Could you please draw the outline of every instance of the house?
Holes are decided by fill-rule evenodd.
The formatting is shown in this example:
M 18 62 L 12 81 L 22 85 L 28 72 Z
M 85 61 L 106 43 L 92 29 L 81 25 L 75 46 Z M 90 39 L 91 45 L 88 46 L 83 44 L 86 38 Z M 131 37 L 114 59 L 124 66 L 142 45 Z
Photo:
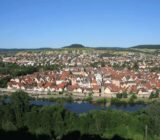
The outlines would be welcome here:
M 97 85 L 97 83 L 96 79 L 93 79 L 91 83 L 91 86 L 93 86 Z
M 127 87 L 136 86 L 136 82 L 134 81 L 128 81 L 124 82 L 121 82 L 121 86 L 123 87 Z
M 113 85 L 115 85 L 119 87 L 121 82 L 120 81 L 120 80 L 115 79 L 111 79 L 113 80 L 111 81 Z
M 101 86 L 97 85 L 93 85 L 92 87 L 92 91 L 95 93 L 101 93 Z
M 11 81 L 13 82 L 9 82 L 7 88 L 8 89 L 18 89 L 25 90 L 25 86 L 21 83 L 15 82 L 17 81 Z
M 121 93 L 123 91 L 120 89 L 121 88 L 113 84 L 110 84 L 106 85 L 104 92 L 104 95 L 101 96 L 111 97 L 109 98 L 113 97 L 117 97 L 116 96 L 117 93 Z
M 127 86 L 126 91 L 128 93 L 137 93 L 137 86 L 136 85 L 132 85 L 128 87 Z
M 94 85 L 92 88 L 93 96 L 97 96 L 97 97 L 101 96 L 101 86 L 97 85 Z
M 92 89 L 90 88 L 84 88 L 83 91 L 84 94 L 87 94 L 92 93 Z
M 62 92 L 64 89 L 66 85 L 66 83 L 64 82 L 62 83 L 61 83 L 56 86 L 55 85 L 55 90 L 59 92 Z
M 76 92 L 81 93 L 83 93 L 83 89 L 79 87 L 76 89 Z
M 149 98 L 149 97 L 151 93 L 151 92 L 144 88 L 141 88 L 138 92 L 137 97 L 144 98 Z
M 9 82 L 7 86 L 7 89 L 11 90 L 12 88 L 13 90 L 13 83 Z

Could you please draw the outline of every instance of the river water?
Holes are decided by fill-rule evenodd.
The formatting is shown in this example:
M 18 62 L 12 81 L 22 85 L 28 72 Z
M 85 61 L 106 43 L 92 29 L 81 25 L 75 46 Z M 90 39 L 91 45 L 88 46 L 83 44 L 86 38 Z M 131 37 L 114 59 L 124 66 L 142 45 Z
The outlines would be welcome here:
M 92 110 L 105 110 L 110 109 L 115 110 L 119 110 L 131 112 L 137 111 L 142 109 L 146 109 L 147 107 L 147 105 L 142 104 L 126 105 L 125 106 L 123 105 L 118 106 L 114 105 L 112 105 L 108 107 L 99 105 L 95 105 L 87 102 L 83 102 L 81 103 L 65 103 L 63 104 L 64 108 L 68 110 L 79 114 L 80 113 L 84 113 L 88 112 Z M 45 101 L 38 100 L 34 101 L 31 101 L 31 104 L 34 105 L 41 106 L 45 106 L 56 105 L 57 103 L 49 101 Z

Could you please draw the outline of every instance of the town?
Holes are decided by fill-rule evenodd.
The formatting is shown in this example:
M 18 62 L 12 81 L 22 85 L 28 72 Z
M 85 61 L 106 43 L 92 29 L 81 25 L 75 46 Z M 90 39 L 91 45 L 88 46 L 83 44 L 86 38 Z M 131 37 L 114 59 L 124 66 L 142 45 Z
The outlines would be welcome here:
M 156 52 L 159 50 L 149 50 L 150 54 L 145 50 L 138 50 L 134 49 L 124 50 L 109 49 L 105 50 L 89 48 L 66 48 L 54 50 L 34 51 L 21 51 L 16 53 L 12 56 L 4 56 L 0 59 L 4 63 L 14 63 L 20 66 L 31 67 L 36 67 L 41 66 L 46 67 L 54 65 L 58 68 L 56 70 L 48 69 L 50 70 L 40 69 L 39 71 L 24 75 L 13 77 L 8 81 L 6 89 L 10 90 L 14 89 L 16 90 L 33 91 L 33 93 L 44 94 L 50 94 L 54 95 L 59 94 L 63 94 L 81 96 L 105 97 L 109 98 L 113 98 L 118 97 L 122 95 L 128 97 L 134 95 L 140 98 L 148 98 L 152 95 L 158 93 L 156 97 L 159 97 L 160 81 L 160 70 L 159 72 L 160 60 L 159 53 Z

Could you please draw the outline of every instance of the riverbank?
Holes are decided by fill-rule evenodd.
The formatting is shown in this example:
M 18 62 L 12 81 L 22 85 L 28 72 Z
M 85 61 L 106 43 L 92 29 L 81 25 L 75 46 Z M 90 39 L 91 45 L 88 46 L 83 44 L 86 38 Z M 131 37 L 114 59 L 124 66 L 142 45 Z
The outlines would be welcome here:
M 85 101 L 94 104 L 96 104 L 104 106 L 117 105 L 117 106 L 121 105 L 125 105 L 142 104 L 149 104 L 155 101 L 160 101 L 160 98 L 151 98 L 153 99 L 147 98 L 138 98 L 134 96 L 132 96 L 129 98 L 109 98 L 97 96 L 84 96 L 68 94 L 58 94 L 60 93 L 54 94 L 50 94 L 44 93 L 46 94 L 35 93 L 34 91 L 34 93 L 30 91 L 29 93 L 27 90 L 28 95 L 35 100 L 41 99 L 39 100 L 45 100 L 52 101 L 60 103 L 71 102 L 76 102 L 80 103 Z M 1 96 L 7 95 L 8 96 L 13 95 L 11 94 L 15 92 L 15 90 L 12 90 L 1 88 L 0 89 Z

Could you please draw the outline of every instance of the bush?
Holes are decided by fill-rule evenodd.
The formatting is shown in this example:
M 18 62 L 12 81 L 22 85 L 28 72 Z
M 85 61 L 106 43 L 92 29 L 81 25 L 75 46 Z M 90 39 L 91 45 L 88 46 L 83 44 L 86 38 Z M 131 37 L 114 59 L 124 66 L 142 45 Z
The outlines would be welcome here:
M 93 98 L 91 96 L 87 96 L 89 97 L 84 98 L 84 101 L 91 102 L 92 102 Z
M 106 104 L 107 103 L 107 99 L 105 98 L 99 98 L 101 99 L 97 99 L 96 102 L 98 104 Z
M 112 98 L 111 101 L 111 105 L 118 105 L 116 106 L 127 105 L 128 103 L 128 102 L 120 100 L 121 99 L 116 98 Z

